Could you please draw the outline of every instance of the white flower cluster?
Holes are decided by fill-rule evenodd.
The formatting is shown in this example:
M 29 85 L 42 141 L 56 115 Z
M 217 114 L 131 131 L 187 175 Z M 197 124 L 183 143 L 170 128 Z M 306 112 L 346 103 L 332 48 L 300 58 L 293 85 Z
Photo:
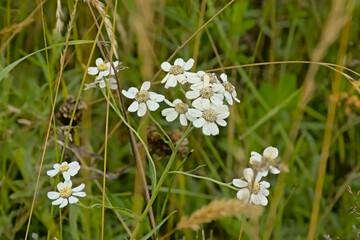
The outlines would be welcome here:
M 53 177 L 60 173 L 64 177 L 64 182 L 57 183 L 57 188 L 58 192 L 56 191 L 50 191 L 47 195 L 49 199 L 54 200 L 52 203 L 53 205 L 57 205 L 61 208 L 65 207 L 68 203 L 72 204 L 77 202 L 80 200 L 76 197 L 85 197 L 86 193 L 81 191 L 84 189 L 85 185 L 84 183 L 80 184 L 78 187 L 72 188 L 72 182 L 70 178 L 76 175 L 80 169 L 80 166 L 78 162 L 75 161 L 68 164 L 67 162 L 63 162 L 60 164 L 54 164 L 52 170 L 48 170 L 47 173 L 48 176 Z
M 123 95 L 131 99 L 136 99 L 129 107 L 128 111 L 133 112 L 137 111 L 139 117 L 144 116 L 147 110 L 154 111 L 159 108 L 159 102 L 164 100 L 170 107 L 163 110 L 161 113 L 169 123 L 179 117 L 181 125 L 187 126 L 189 121 L 193 123 L 194 127 L 201 128 L 205 135 L 219 135 L 219 130 L 218 125 L 223 126 L 227 125 L 226 119 L 230 114 L 228 106 L 224 104 L 224 98 L 228 104 L 232 105 L 234 100 L 240 102 L 238 98 L 234 86 L 227 80 L 227 76 L 224 72 L 219 76 L 213 73 L 206 73 L 202 71 L 196 73 L 188 71 L 193 67 L 194 59 L 189 59 L 186 63 L 182 58 L 177 58 L 172 66 L 169 62 L 162 62 L 161 67 L 167 74 L 160 82 L 165 84 L 165 89 L 172 87 L 176 87 L 178 82 L 183 85 L 186 83 L 190 83 L 190 90 L 185 93 L 188 102 L 192 101 L 191 106 L 180 99 L 176 99 L 172 102 L 168 100 L 162 95 L 148 91 L 150 87 L 150 82 L 144 82 L 139 90 L 132 86 L 128 91 L 122 90 Z
M 266 181 L 260 181 L 262 177 L 267 176 L 269 169 L 272 174 L 279 174 L 280 170 L 274 166 L 276 164 L 275 160 L 278 155 L 278 149 L 270 146 L 263 151 L 263 156 L 256 152 L 251 152 L 250 162 L 253 166 L 253 168 L 245 168 L 243 172 L 245 180 L 239 179 L 234 179 L 232 184 L 241 189 L 237 193 L 238 199 L 242 200 L 249 204 L 252 203 L 256 205 L 261 205 L 266 206 L 268 203 L 267 196 L 269 195 L 269 191 L 270 183 Z
M 109 83 L 110 85 L 110 89 L 114 90 L 117 89 L 117 82 L 115 78 L 114 78 L 110 76 L 114 76 L 116 70 L 117 71 L 118 71 L 118 67 L 121 66 L 121 62 L 117 61 L 113 61 L 113 67 L 110 66 L 110 62 L 106 62 L 102 59 L 97 57 L 96 62 L 96 67 L 89 67 L 88 70 L 88 74 L 92 75 L 96 75 L 96 78 L 94 82 L 89 84 L 85 84 L 85 86 L 84 90 L 88 90 L 88 89 L 97 87 L 98 86 L 101 88 L 105 88 Z

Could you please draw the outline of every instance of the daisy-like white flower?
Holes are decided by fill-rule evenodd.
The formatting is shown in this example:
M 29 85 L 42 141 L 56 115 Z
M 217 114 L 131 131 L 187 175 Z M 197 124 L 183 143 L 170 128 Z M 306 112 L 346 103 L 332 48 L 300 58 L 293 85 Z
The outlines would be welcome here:
M 112 78 L 101 77 L 101 80 L 100 78 L 96 78 L 96 79 L 93 83 L 87 84 L 85 84 L 85 86 L 84 90 L 88 90 L 88 89 L 97 87 L 97 85 L 102 89 L 107 87 L 107 84 L 110 84 L 110 89 L 115 90 L 117 89 L 117 83 L 116 79 Z
M 131 87 L 127 90 L 129 91 L 122 90 L 122 94 L 126 97 L 130 99 L 135 99 L 135 101 L 129 106 L 128 111 L 132 112 L 136 112 L 137 110 L 137 115 L 140 117 L 144 116 L 147 110 L 148 107 L 150 111 L 154 111 L 159 108 L 159 106 L 158 102 L 162 102 L 164 100 L 164 96 L 163 95 L 148 91 L 151 85 L 149 81 L 147 81 L 142 84 L 140 91 L 136 88 L 135 87 Z
M 223 93 L 224 89 L 222 85 L 218 83 L 210 83 L 210 76 L 208 75 L 203 75 L 203 81 L 200 82 L 192 85 L 189 87 L 193 90 L 186 92 L 186 97 L 189 99 L 195 99 L 192 104 L 195 108 L 199 108 L 198 109 L 207 105 L 211 102 L 215 105 L 222 105 L 224 96 Z
M 164 101 L 172 108 L 167 108 L 163 110 L 162 110 L 161 114 L 165 117 L 168 122 L 172 122 L 173 121 L 180 115 L 179 119 L 182 126 L 187 126 L 188 124 L 187 119 L 192 122 L 196 120 L 197 118 L 202 116 L 202 112 L 198 110 L 193 108 L 189 108 L 187 104 L 182 102 L 182 100 L 178 99 L 174 100 L 173 103 L 172 103 L 166 99 Z
M 230 115 L 228 106 L 224 105 L 221 105 L 217 106 L 206 102 L 205 106 L 201 105 L 199 106 L 198 111 L 199 109 L 202 113 L 201 117 L 194 121 L 193 123 L 194 127 L 198 128 L 202 128 L 202 132 L 206 135 L 214 135 L 214 136 L 219 134 L 219 129 L 217 125 L 217 124 L 221 126 L 227 126 L 227 122 L 223 119 L 225 119 Z
M 197 72 L 198 78 L 189 78 L 188 81 L 189 83 L 194 84 L 198 83 L 202 81 L 204 81 L 204 76 L 206 76 L 208 77 L 210 81 L 208 81 L 212 84 L 216 83 L 220 83 L 219 82 L 215 74 L 213 73 L 207 73 L 203 71 L 199 71 Z
M 250 163 L 255 167 L 259 169 L 263 176 L 267 176 L 269 169 L 272 174 L 279 174 L 280 170 L 276 167 L 277 162 L 274 160 L 277 158 L 278 154 L 278 149 L 274 147 L 270 146 L 265 149 L 262 155 L 254 151 L 251 152 Z
M 241 188 L 237 193 L 237 198 L 241 200 L 243 200 L 248 203 L 253 203 L 256 205 L 261 205 L 266 206 L 268 203 L 268 199 L 265 197 L 269 195 L 269 191 L 266 189 L 270 187 L 270 183 L 263 181 L 259 182 L 262 176 L 261 174 L 257 174 L 254 179 L 254 173 L 252 169 L 250 168 L 246 168 L 243 172 L 246 181 L 239 179 L 234 179 L 233 181 L 233 185 L 237 187 Z
M 172 65 L 168 62 L 164 62 L 161 64 L 161 68 L 166 72 L 168 72 L 166 76 L 162 79 L 161 83 L 165 83 L 165 88 L 174 87 L 176 86 L 178 82 L 182 84 L 186 83 L 188 79 L 193 78 L 198 78 L 197 74 L 196 73 L 186 72 L 191 69 L 194 63 L 194 61 L 191 57 L 186 63 L 182 58 L 179 58 L 175 60 L 174 65 Z
M 224 73 L 223 72 L 220 76 L 221 81 L 224 88 L 224 92 L 223 93 L 225 98 L 227 102 L 231 105 L 233 104 L 233 98 L 236 102 L 240 102 L 240 101 L 237 97 L 237 92 L 236 94 L 235 88 L 227 79 L 227 75 Z
M 97 75 L 98 73 L 98 78 L 102 78 L 103 76 L 107 76 L 111 73 L 111 75 L 114 75 L 115 73 L 114 69 L 110 67 L 110 62 L 106 62 L 101 58 L 97 58 L 96 61 L 96 67 L 89 67 L 88 70 L 88 74 L 93 75 Z M 118 61 L 114 61 L 113 64 L 116 69 L 118 65 L 119 65 L 119 63 Z M 111 72 L 110 71 L 111 68 Z
M 47 175 L 51 177 L 53 177 L 59 173 L 62 173 L 65 180 L 69 180 L 70 178 L 71 177 L 76 175 L 80 169 L 80 166 L 78 162 L 76 161 L 74 161 L 68 164 L 68 163 L 64 161 L 60 164 L 54 164 L 53 167 L 55 169 L 49 170 L 47 171 Z
M 72 184 L 71 180 L 67 180 L 64 182 L 59 182 L 57 186 L 58 192 L 54 191 L 51 191 L 47 193 L 48 198 L 55 201 L 52 202 L 53 205 L 61 205 L 58 207 L 62 208 L 65 207 L 68 203 L 72 204 L 77 202 L 80 200 L 76 197 L 85 197 L 86 193 L 81 191 L 84 189 L 85 185 L 84 183 L 80 184 L 79 186 L 72 189 Z

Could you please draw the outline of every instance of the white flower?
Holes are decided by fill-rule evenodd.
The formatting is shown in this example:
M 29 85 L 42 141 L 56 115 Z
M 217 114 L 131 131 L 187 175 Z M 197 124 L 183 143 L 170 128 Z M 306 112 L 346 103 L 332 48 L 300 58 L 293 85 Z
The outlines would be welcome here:
M 274 147 L 270 146 L 265 149 L 262 155 L 254 151 L 251 152 L 250 163 L 251 164 L 257 164 L 260 166 L 262 175 L 267 177 L 268 171 L 269 169 L 272 174 L 279 174 L 280 170 L 274 166 L 275 162 L 276 157 L 277 159 L 278 153 L 278 149 Z
M 98 58 L 96 60 L 96 67 L 89 67 L 88 70 L 88 74 L 92 75 L 96 75 L 99 74 L 98 77 L 98 78 L 102 78 L 104 76 L 108 76 L 110 73 L 110 62 L 106 62 L 102 60 L 104 59 Z M 118 61 L 114 61 L 113 64 L 115 68 L 118 66 L 119 62 Z M 113 68 L 111 68 L 111 75 L 114 75 L 115 73 Z
M 223 104 L 223 100 L 224 96 L 223 93 L 224 89 L 222 85 L 218 83 L 210 83 L 210 76 L 206 74 L 207 75 L 203 75 L 203 81 L 200 82 L 195 84 L 191 85 L 191 91 L 186 92 L 186 97 L 189 99 L 195 99 L 192 104 L 194 107 L 198 109 L 207 106 L 210 102 L 218 106 Z
M 234 179 L 233 181 L 233 185 L 237 187 L 241 188 L 237 193 L 237 198 L 241 200 L 243 200 L 248 203 L 253 203 L 256 205 L 261 205 L 266 206 L 268 203 L 268 199 L 265 197 L 269 195 L 269 191 L 266 189 L 270 187 L 270 183 L 263 181 L 259 182 L 262 176 L 261 174 L 257 174 L 254 179 L 254 173 L 252 169 L 250 168 L 246 168 L 243 172 L 246 181 L 239 179 Z
M 199 71 L 197 72 L 198 78 L 194 78 L 188 79 L 188 82 L 192 84 L 194 84 L 198 83 L 202 81 L 204 81 L 204 76 L 205 76 L 209 77 L 210 81 L 211 84 L 218 83 L 219 83 L 219 82 L 215 74 L 213 73 L 207 73 L 203 71 Z
M 237 97 L 237 92 L 236 94 L 235 88 L 227 79 L 227 75 L 224 73 L 223 72 L 220 76 L 221 81 L 224 88 L 224 92 L 223 93 L 225 98 L 227 102 L 231 105 L 233 104 L 233 97 L 236 102 L 240 102 L 240 101 Z
M 48 198 L 55 201 L 52 202 L 53 205 L 60 205 L 59 207 L 61 208 L 65 207 L 68 203 L 72 204 L 77 202 L 80 200 L 76 197 L 85 197 L 86 193 L 81 191 L 84 189 L 85 185 L 84 183 L 80 184 L 78 187 L 71 189 L 72 184 L 71 180 L 65 180 L 67 181 L 58 183 L 57 188 L 59 192 L 51 191 L 47 193 Z
M 71 176 L 75 176 L 78 172 L 80 170 L 80 166 L 78 162 L 74 161 L 68 164 L 68 163 L 64 161 L 60 164 L 54 164 L 53 167 L 55 169 L 49 170 L 47 171 L 47 175 L 51 177 L 53 177 L 59 173 L 62 173 L 65 180 L 69 180 Z
M 169 63 L 168 62 L 164 62 L 161 64 L 161 68 L 166 72 L 168 72 L 166 76 L 162 79 L 161 83 L 165 83 L 165 88 L 174 87 L 177 85 L 177 82 L 183 84 L 187 82 L 188 78 L 197 78 L 199 77 L 195 74 L 197 73 L 186 72 L 191 69 L 194 63 L 194 61 L 191 57 L 186 63 L 182 58 L 177 58 L 179 59 L 176 59 L 173 66 Z
M 94 81 L 95 82 L 89 84 L 85 84 L 85 86 L 84 90 L 88 90 L 88 89 L 97 87 L 98 84 L 100 88 L 106 88 L 109 83 L 109 78 L 103 77 L 101 77 L 101 81 L 99 77 Z M 117 89 L 117 83 L 116 79 L 112 78 L 110 78 L 110 89 L 115 90 Z
M 136 88 L 135 87 L 131 87 L 127 90 L 129 91 L 122 90 L 122 94 L 126 97 L 130 99 L 135 99 L 135 101 L 129 106 L 128 111 L 133 112 L 137 111 L 137 115 L 140 117 L 144 116 L 147 110 L 148 107 L 150 111 L 154 111 L 159 108 L 159 106 L 158 102 L 162 102 L 164 100 L 164 96 L 156 93 L 154 92 L 149 92 L 150 85 L 151 85 L 149 81 L 147 81 L 142 84 L 140 91 Z
M 217 125 L 217 124 L 221 126 L 227 126 L 227 122 L 223 119 L 225 119 L 230 115 L 228 106 L 224 105 L 217 106 L 209 103 L 207 103 L 204 108 L 203 104 L 198 108 L 202 113 L 201 117 L 193 122 L 194 127 L 199 128 L 203 127 L 202 128 L 204 135 L 218 135 L 219 133 L 219 129 Z
M 173 108 L 167 108 L 161 111 L 162 116 L 165 116 L 167 121 L 170 122 L 174 121 L 180 114 L 179 120 L 180 119 L 181 126 L 187 126 L 188 124 L 187 119 L 191 121 L 192 122 L 196 120 L 197 118 L 202 116 L 202 112 L 198 110 L 193 108 L 189 108 L 187 104 L 182 102 L 182 100 L 178 99 L 174 100 L 173 103 L 172 103 L 166 99 L 165 98 L 165 102 Z

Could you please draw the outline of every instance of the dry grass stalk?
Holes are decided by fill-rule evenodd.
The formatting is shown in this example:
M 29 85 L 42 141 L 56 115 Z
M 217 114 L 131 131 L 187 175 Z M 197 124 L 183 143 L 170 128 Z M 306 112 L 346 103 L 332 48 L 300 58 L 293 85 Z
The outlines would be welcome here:
M 63 30 L 64 24 L 62 20 L 63 14 L 62 9 L 61 0 L 57 0 L 56 18 L 56 22 L 55 29 L 56 34 L 57 34 L 61 36 L 61 34 Z
M 119 59 L 117 52 L 118 44 L 113 34 L 113 29 L 111 21 L 109 19 L 109 15 L 107 15 L 104 9 L 105 9 L 105 5 L 99 0 L 87 0 L 90 1 L 93 6 L 95 7 L 102 17 L 105 17 L 104 21 L 105 27 L 105 28 L 110 39 L 112 39 L 112 46 L 113 52 L 116 58 Z
M 196 211 L 188 218 L 182 218 L 180 222 L 178 223 L 177 228 L 178 230 L 183 229 L 187 229 L 189 228 L 193 230 L 197 230 L 200 228 L 200 224 L 207 223 L 211 222 L 217 219 L 225 217 L 238 216 L 244 215 L 253 219 L 258 218 L 262 213 L 264 208 L 262 206 L 252 205 L 247 204 L 237 199 L 229 199 L 231 200 L 224 199 L 216 200 L 212 201 L 209 205 L 205 206 Z
M 17 33 L 19 32 L 35 20 L 32 18 L 28 18 L 23 21 L 23 22 L 16 24 L 13 25 L 7 28 L 0 30 L 0 35 L 5 35 L 13 33 Z

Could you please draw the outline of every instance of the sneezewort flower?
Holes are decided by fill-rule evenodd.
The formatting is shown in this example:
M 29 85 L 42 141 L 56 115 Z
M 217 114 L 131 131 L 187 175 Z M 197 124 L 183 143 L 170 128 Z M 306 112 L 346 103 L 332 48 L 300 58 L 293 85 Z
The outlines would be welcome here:
M 263 181 L 259 182 L 261 179 L 262 175 L 258 173 L 254 178 L 254 173 L 252 169 L 250 168 L 246 168 L 243 172 L 246 181 L 239 179 L 234 179 L 233 181 L 233 185 L 237 187 L 241 188 L 237 193 L 237 198 L 246 202 L 250 204 L 251 202 L 255 204 L 256 205 L 261 205 L 265 206 L 269 203 L 266 197 L 267 196 L 269 195 L 269 191 L 266 189 L 270 187 L 270 183 Z
M 175 60 L 174 65 L 172 65 L 168 62 L 164 62 L 161 64 L 161 68 L 166 72 L 168 72 L 166 76 L 162 79 L 161 83 L 165 83 L 165 88 L 174 87 L 176 86 L 178 82 L 182 84 L 186 83 L 188 78 L 197 78 L 197 77 L 196 73 L 188 72 L 192 67 L 194 63 L 194 61 L 191 57 L 186 63 L 182 58 L 179 58 Z
M 222 92 L 224 91 L 224 89 L 222 85 L 218 83 L 210 83 L 210 77 L 209 75 L 205 75 L 203 76 L 204 80 L 198 83 L 191 85 L 191 91 L 186 92 L 186 97 L 189 99 L 195 99 L 192 103 L 193 106 L 198 109 L 207 105 L 211 103 L 218 106 L 223 104 L 223 100 L 224 96 Z
M 111 75 L 114 75 L 115 73 L 114 69 L 111 67 L 110 66 L 110 62 L 106 62 L 101 58 L 97 58 L 96 61 L 96 67 L 89 67 L 88 70 L 88 74 L 93 75 L 97 75 L 98 73 L 98 78 L 102 78 L 103 76 L 107 76 L 111 73 Z M 113 64 L 115 68 L 116 69 L 119 64 L 119 62 L 118 61 L 114 61 Z M 111 68 L 111 71 L 110 70 Z
M 192 122 L 202 115 L 201 111 L 198 110 L 193 108 L 189 108 L 187 104 L 182 102 L 182 100 L 178 99 L 174 100 L 173 103 L 172 103 L 166 99 L 164 101 L 172 108 L 167 108 L 161 111 L 162 115 L 162 116 L 166 117 L 167 122 L 171 122 L 173 121 L 180 115 L 179 119 L 182 126 L 187 126 L 188 124 L 187 119 Z
M 217 106 L 209 103 L 204 103 L 206 104 L 200 105 L 197 109 L 201 111 L 202 113 L 201 117 L 194 121 L 193 123 L 194 127 L 198 128 L 202 128 L 202 131 L 204 135 L 218 135 L 219 133 L 219 129 L 217 125 L 217 124 L 221 126 L 227 126 L 227 122 L 223 119 L 225 119 L 230 115 L 228 106 L 224 105 Z
M 122 94 L 126 97 L 130 99 L 135 99 L 135 101 L 129 106 L 128 111 L 132 112 L 136 112 L 137 110 L 137 115 L 140 117 L 144 116 L 147 110 L 148 107 L 150 111 L 154 111 L 159 108 L 159 106 L 158 102 L 162 102 L 164 100 L 164 96 L 156 93 L 154 92 L 148 91 L 151 85 L 149 81 L 147 81 L 142 84 L 140 91 L 136 88 L 135 87 L 131 87 L 127 90 L 129 91 L 122 90 Z
M 235 88 L 227 79 L 227 75 L 224 73 L 223 72 L 220 76 L 221 81 L 224 88 L 224 92 L 223 93 L 225 98 L 227 102 L 231 105 L 233 104 L 233 98 L 236 102 L 240 102 L 240 101 L 237 97 L 237 92 L 236 94 Z
M 69 177 L 75 176 L 78 172 L 80 168 L 80 166 L 78 162 L 74 161 L 68 164 L 66 161 L 65 161 L 60 164 L 54 164 L 53 167 L 55 169 L 49 170 L 47 171 L 47 175 L 51 177 L 53 177 L 59 173 L 62 173 L 65 180 L 69 180 L 71 178 Z
M 112 78 L 102 77 L 101 78 L 97 78 L 94 82 L 89 84 L 85 84 L 85 86 L 84 90 L 88 90 L 88 89 L 97 87 L 97 85 L 102 89 L 107 87 L 107 84 L 110 84 L 110 89 L 115 90 L 117 89 L 117 83 L 116 79 Z
M 81 191 L 84 189 L 85 185 L 84 183 L 80 184 L 79 186 L 72 189 L 72 184 L 71 180 L 66 180 L 66 181 L 58 183 L 57 186 L 58 192 L 54 191 L 51 191 L 47 193 L 48 198 L 55 201 L 52 202 L 53 205 L 61 205 L 58 207 L 62 208 L 65 207 L 68 203 L 72 204 L 77 202 L 80 200 L 76 197 L 85 197 L 86 193 Z
M 215 74 L 213 73 L 207 73 L 203 71 L 198 71 L 197 74 L 198 78 L 194 78 L 188 79 L 188 82 L 192 84 L 196 84 L 202 81 L 204 81 L 204 76 L 206 76 L 210 79 L 210 83 L 212 84 L 216 83 L 220 83 L 219 82 Z
M 265 149 L 262 155 L 254 151 L 251 152 L 250 162 L 263 176 L 267 176 L 269 169 L 272 174 L 279 174 L 280 170 L 276 167 L 277 164 L 276 159 L 278 155 L 278 149 L 274 147 L 270 146 Z

